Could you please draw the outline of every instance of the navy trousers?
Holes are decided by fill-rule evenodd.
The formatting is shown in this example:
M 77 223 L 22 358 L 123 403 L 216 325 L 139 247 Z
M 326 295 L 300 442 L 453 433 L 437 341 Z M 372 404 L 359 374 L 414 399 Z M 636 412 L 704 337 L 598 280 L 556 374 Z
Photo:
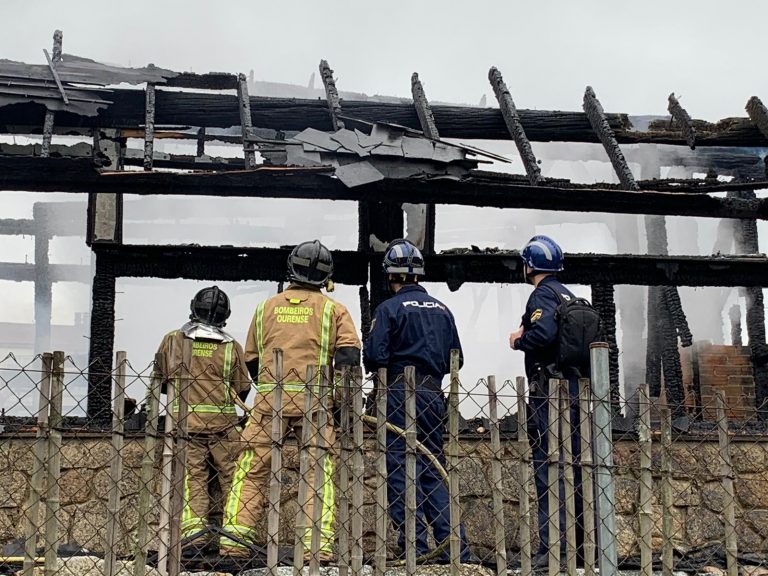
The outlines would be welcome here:
M 550 514 L 548 498 L 548 433 L 550 426 L 558 426 L 559 436 L 562 440 L 562 431 L 557 423 L 550 423 L 549 418 L 547 393 L 548 381 L 540 385 L 531 381 L 531 392 L 529 398 L 528 430 L 533 462 L 538 508 L 538 521 L 539 545 L 538 554 L 546 553 L 550 548 L 548 524 Z M 570 421 L 572 434 L 571 441 L 574 463 L 576 530 L 576 544 L 579 554 L 583 554 L 583 511 L 581 466 L 579 466 L 581 451 L 580 419 L 578 399 L 578 380 L 573 378 L 569 380 Z M 562 462 L 562 450 L 560 450 L 559 483 L 559 504 L 560 548 L 561 554 L 565 554 L 566 548 L 565 520 L 566 516 L 564 486 L 564 476 Z
M 416 491 L 417 495 L 416 542 L 417 557 L 429 553 L 427 526 L 431 527 L 436 546 L 448 539 L 450 534 L 450 516 L 448 488 L 438 471 L 422 454 L 417 452 L 416 463 Z M 416 395 L 416 416 L 417 438 L 444 466 L 443 437 L 445 427 L 446 407 L 445 396 L 439 388 L 439 382 L 429 387 L 417 384 Z M 398 533 L 398 545 L 405 552 L 405 441 L 402 437 L 387 431 L 387 453 L 386 457 L 389 512 L 393 524 Z M 405 387 L 402 376 L 387 387 L 387 420 L 400 428 L 405 428 Z M 463 525 L 461 529 L 461 561 L 469 561 L 470 554 Z M 450 559 L 447 548 L 438 560 L 445 562 Z M 419 377 L 416 382 L 423 382 Z

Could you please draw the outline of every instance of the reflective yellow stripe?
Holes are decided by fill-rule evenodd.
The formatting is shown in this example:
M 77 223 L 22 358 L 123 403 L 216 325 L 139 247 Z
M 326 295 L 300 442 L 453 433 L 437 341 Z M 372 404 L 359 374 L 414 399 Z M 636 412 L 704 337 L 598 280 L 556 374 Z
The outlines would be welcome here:
M 333 480 L 334 467 L 333 460 L 328 453 L 323 457 L 323 490 L 321 506 L 320 527 L 320 551 L 325 552 L 331 552 L 334 538 L 333 524 L 335 518 L 334 514 L 335 506 L 335 492 Z M 306 528 L 303 540 L 305 550 L 311 550 L 312 526 Z
M 238 527 L 237 520 L 241 502 L 243 483 L 247 475 L 251 470 L 254 456 L 254 450 L 248 449 L 244 451 L 237 464 L 237 469 L 233 479 L 232 484 L 225 508 L 223 523 L 226 529 L 232 528 L 236 533 Z
M 193 519 L 192 510 L 191 511 L 190 500 L 189 475 L 188 470 L 185 470 L 184 479 L 184 505 L 181 518 L 182 526 L 186 523 Z
M 229 342 L 225 345 L 223 374 L 223 381 L 225 389 L 225 402 L 230 405 L 233 401 L 231 391 L 231 374 L 232 364 L 233 342 Z
M 329 365 L 329 355 L 330 341 L 331 323 L 334 306 L 334 302 L 329 299 L 327 299 L 324 306 L 321 331 L 321 343 L 318 361 L 319 366 Z
M 189 405 L 188 408 L 189 413 L 220 414 L 237 414 L 236 409 L 234 405 L 221 406 L 217 405 L 199 404 Z
M 307 390 L 307 385 L 302 381 L 286 381 L 283 386 L 283 391 L 294 392 L 301 392 Z M 275 387 L 275 383 L 265 382 L 260 382 L 254 386 L 256 390 L 261 393 L 268 393 L 273 391 Z
M 259 358 L 262 363 L 264 362 L 264 350 L 263 327 L 263 314 L 266 301 L 263 301 L 258 305 L 256 313 L 256 318 L 255 322 L 257 347 Z

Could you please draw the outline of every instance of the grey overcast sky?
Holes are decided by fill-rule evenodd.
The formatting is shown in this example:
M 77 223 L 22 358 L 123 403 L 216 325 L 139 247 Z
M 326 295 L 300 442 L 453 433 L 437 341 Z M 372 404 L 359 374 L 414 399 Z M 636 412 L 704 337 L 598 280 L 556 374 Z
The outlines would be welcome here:
M 642 114 L 665 114 L 667 94 L 674 91 L 693 116 L 712 120 L 728 116 L 744 116 L 744 105 L 752 94 L 768 98 L 768 78 L 763 69 L 768 2 L 761 0 L 648 0 L 631 2 L 616 0 L 542 0 L 526 2 L 473 0 L 388 0 L 375 2 L 348 0 L 207 1 L 195 0 L 69 0 L 61 1 L 1 0 L 0 17 L 5 29 L 0 40 L 0 58 L 43 63 L 42 48 L 50 48 L 53 29 L 64 30 L 64 51 L 122 65 L 154 64 L 178 70 L 246 72 L 253 68 L 256 79 L 305 84 L 321 58 L 326 58 L 335 70 L 339 88 L 375 94 L 408 95 L 410 73 L 418 70 L 431 100 L 477 103 L 484 92 L 493 100 L 487 80 L 487 69 L 493 64 L 501 69 L 519 108 L 579 110 L 585 85 L 593 85 L 606 110 Z

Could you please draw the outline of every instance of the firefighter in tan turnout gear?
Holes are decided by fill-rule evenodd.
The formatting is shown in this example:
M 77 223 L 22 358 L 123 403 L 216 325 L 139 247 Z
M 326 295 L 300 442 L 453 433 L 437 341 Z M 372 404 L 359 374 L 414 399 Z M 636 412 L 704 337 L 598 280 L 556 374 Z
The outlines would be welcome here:
M 223 291 L 215 286 L 201 289 L 191 301 L 190 321 L 179 329 L 166 335 L 157 351 L 165 357 L 167 371 L 162 390 L 165 394 L 169 380 L 174 384 L 174 412 L 178 416 L 178 395 L 183 376 L 188 378 L 187 392 L 188 412 L 186 423 L 189 438 L 186 451 L 183 509 L 181 519 L 181 535 L 193 549 L 212 543 L 206 535 L 206 529 L 209 525 L 210 500 L 208 486 L 210 467 L 216 475 L 223 494 L 227 494 L 235 467 L 239 446 L 238 415 L 235 408 L 235 395 L 244 401 L 250 389 L 250 382 L 244 362 L 244 355 L 241 345 L 223 329 L 230 314 L 229 299 Z M 186 365 L 190 371 L 184 374 Z
M 347 308 L 321 293 L 321 288 L 329 288 L 333 265 L 330 251 L 316 240 L 299 244 L 288 257 L 288 289 L 258 304 L 247 338 L 245 357 L 248 369 L 256 385 L 256 395 L 249 420 L 243 432 L 243 450 L 240 455 L 224 513 L 223 531 L 233 536 L 221 538 L 221 555 L 246 556 L 251 554 L 246 544 L 256 540 L 255 526 L 266 500 L 271 464 L 271 435 L 274 380 L 273 349 L 283 350 L 283 393 L 282 398 L 283 436 L 292 431 L 299 443 L 303 437 L 301 427 L 307 389 L 306 376 L 307 366 L 359 366 L 361 343 Z M 334 533 L 333 529 L 334 511 L 333 460 L 327 454 L 322 462 L 310 466 L 307 478 L 309 488 L 306 501 L 300 504 L 310 520 L 304 536 L 305 558 L 309 558 L 313 512 L 313 487 L 315 474 L 323 474 L 320 562 L 330 560 Z M 331 416 L 323 433 L 326 446 L 333 448 L 336 438 Z M 316 463 L 316 437 L 309 442 L 310 462 Z

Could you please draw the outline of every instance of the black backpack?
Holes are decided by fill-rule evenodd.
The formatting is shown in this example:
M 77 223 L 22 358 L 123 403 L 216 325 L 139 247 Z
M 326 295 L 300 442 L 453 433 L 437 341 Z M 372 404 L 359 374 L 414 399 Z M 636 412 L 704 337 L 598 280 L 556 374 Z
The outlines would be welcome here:
M 548 286 L 555 294 L 559 302 L 556 314 L 558 324 L 557 353 L 556 367 L 566 375 L 576 370 L 581 377 L 588 377 L 590 373 L 590 343 L 601 341 L 602 337 L 602 326 L 600 317 L 598 313 L 587 299 L 575 297 L 567 299 L 554 286 Z

